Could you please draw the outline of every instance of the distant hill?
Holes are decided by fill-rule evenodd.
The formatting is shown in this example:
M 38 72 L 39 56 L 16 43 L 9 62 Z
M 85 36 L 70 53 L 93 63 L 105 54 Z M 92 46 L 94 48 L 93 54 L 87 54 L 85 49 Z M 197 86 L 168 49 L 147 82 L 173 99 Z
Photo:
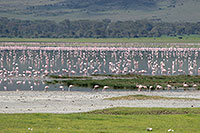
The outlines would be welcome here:
M 200 0 L 15 0 L 17 1 L 9 0 L 1 0 L 0 5 L 0 16 L 3 17 L 22 19 L 32 20 L 39 19 L 45 19 L 50 20 L 61 21 L 65 19 L 75 20 L 86 19 L 103 19 L 108 18 L 115 21 L 120 20 L 133 20 L 146 19 L 150 19 L 154 21 L 161 21 L 173 22 L 180 21 L 195 22 L 200 21 Z

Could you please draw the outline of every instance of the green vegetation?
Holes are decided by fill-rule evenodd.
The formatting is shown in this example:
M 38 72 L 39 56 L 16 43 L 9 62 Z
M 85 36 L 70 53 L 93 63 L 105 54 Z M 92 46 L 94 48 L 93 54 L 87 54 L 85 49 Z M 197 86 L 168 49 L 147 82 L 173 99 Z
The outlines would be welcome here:
M 189 87 L 191 87 L 195 84 L 198 86 L 194 88 L 200 89 L 200 76 L 183 75 L 171 76 L 157 76 L 137 75 L 133 75 L 130 74 L 126 75 L 113 75 L 107 76 L 105 75 L 102 77 L 101 80 L 97 79 L 93 79 L 83 80 L 79 79 L 67 80 L 57 80 L 47 82 L 50 84 L 61 83 L 59 84 L 69 85 L 71 84 L 82 87 L 92 87 L 97 84 L 101 87 L 105 86 L 109 86 L 110 88 L 117 89 L 137 89 L 136 85 L 140 85 L 138 84 L 144 85 L 148 87 L 153 86 L 152 90 L 156 89 L 157 84 L 158 85 L 161 85 L 164 90 L 165 87 L 166 89 L 168 84 L 175 88 L 179 87 L 183 87 L 183 83 L 185 83 L 189 85 Z M 105 78 L 106 79 L 102 79 L 103 78 Z
M 123 107 L 118 107 L 114 108 L 105 109 L 101 110 L 97 110 L 86 113 L 89 114 L 100 114 L 117 115 L 156 115 L 173 114 L 200 114 L 200 108 L 139 108 Z
M 178 39 L 178 37 L 169 37 L 165 36 L 159 37 L 150 37 L 132 38 L 0 38 L 0 42 L 39 42 L 41 43 L 40 46 L 51 45 L 49 44 L 44 44 L 47 43 L 54 43 L 52 42 L 58 43 L 58 44 L 50 44 L 52 45 L 59 46 L 59 44 L 60 43 L 80 43 L 80 44 L 76 44 L 76 46 L 142 46 L 151 47 L 158 46 L 156 47 L 162 46 L 160 47 L 177 46 L 182 46 L 178 44 L 175 45 L 171 44 L 170 45 L 166 45 L 164 44 L 171 43 L 200 43 L 200 35 L 191 35 L 189 36 L 182 36 L 182 39 Z M 82 43 L 103 43 L 101 44 L 81 44 Z M 119 43 L 135 43 L 134 45 L 128 44 L 116 44 Z M 75 44 L 66 44 L 64 46 L 72 46 Z M 157 43 L 152 46 L 148 43 Z M 104 43 L 116 43 L 114 44 L 102 44 Z M 195 44 L 189 46 L 192 46 L 190 47 L 197 45 Z M 24 45 L 23 43 L 20 45 Z M 63 45 L 63 44 L 61 45 L 62 47 Z M 187 47 L 187 46 L 188 45 L 184 46 Z M 27 45 L 29 44 L 24 44 Z
M 191 23 L 181 22 L 177 23 L 161 22 L 155 22 L 146 20 L 130 21 L 121 21 L 113 22 L 109 19 L 99 20 L 78 20 L 76 21 L 64 20 L 58 23 L 51 21 L 44 20 L 42 21 L 26 21 L 14 19 L 0 18 L 0 26 L 1 28 L 0 33 L 0 37 L 15 38 L 131 38 L 151 37 L 151 39 L 157 39 L 155 37 L 167 36 L 171 37 L 176 37 L 175 40 L 186 40 L 187 43 L 187 37 L 184 38 L 180 36 L 193 35 L 200 35 L 200 23 Z M 125 40 L 129 42 L 129 39 Z M 143 40 L 147 40 L 145 39 L 143 38 Z M 162 42 L 162 38 L 160 41 Z M 154 42 L 156 41 L 151 40 Z M 136 41 L 137 43 L 137 38 Z M 196 41 L 191 41 L 194 42 Z M 169 43 L 171 42 L 166 42 Z
M 0 126 L 0 132 L 9 132 L 7 133 L 16 132 L 24 133 L 29 132 L 38 132 L 36 133 L 45 132 L 85 132 L 89 133 L 102 132 L 125 132 L 129 133 L 137 132 L 135 133 L 142 132 L 146 132 L 146 128 L 150 127 L 153 128 L 153 132 L 159 133 L 163 132 L 167 132 L 168 129 L 173 129 L 176 133 L 191 132 L 196 132 L 200 130 L 200 108 L 185 108 L 179 109 L 171 108 L 173 109 L 161 108 L 113 108 L 111 109 L 99 110 L 87 113 L 75 114 L 0 114 L 1 125 Z
M 71 43 L 76 42 L 89 43 L 200 43 L 200 35 L 186 35 L 182 36 L 172 37 L 167 36 L 155 37 L 149 37 L 131 38 L 0 38 L 0 42 L 6 41 L 23 42 L 67 42 Z M 179 37 L 182 37 L 182 39 L 179 39 Z M 160 44 L 156 44 L 158 45 Z
M 67 18 L 71 20 L 81 20 L 85 19 L 96 20 L 101 20 L 106 18 L 110 18 L 114 21 L 121 20 L 125 21 L 126 20 L 133 20 L 150 19 L 156 21 L 181 22 L 179 21 L 186 22 L 190 21 L 194 22 L 198 22 L 200 17 L 200 2 L 197 0 L 137 0 L 93 0 L 44 0 L 40 1 L 36 0 L 18 0 L 14 2 L 10 0 L 1 0 L 0 7 L 2 7 L 0 10 L 0 16 L 5 17 L 21 19 L 26 20 L 55 20 L 59 22 Z
M 62 76 L 56 75 L 49 75 L 50 78 L 59 79 L 92 79 L 92 77 L 80 76 L 70 76 L 66 75 Z
M 200 100 L 200 99 L 192 98 L 183 98 L 169 97 L 155 96 L 140 95 L 130 95 L 126 96 L 122 96 L 118 97 L 107 98 L 104 100 Z

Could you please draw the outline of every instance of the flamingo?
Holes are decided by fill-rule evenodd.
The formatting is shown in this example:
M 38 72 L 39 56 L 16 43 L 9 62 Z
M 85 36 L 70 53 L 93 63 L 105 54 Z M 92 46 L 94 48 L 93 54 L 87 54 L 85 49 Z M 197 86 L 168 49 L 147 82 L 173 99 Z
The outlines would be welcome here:
M 15 46 L 13 47 L 0 47 L 0 63 L 1 67 L 0 74 L 1 77 L 14 76 L 32 77 L 35 78 L 43 76 L 50 74 L 59 74 L 65 73 L 79 75 L 86 75 L 98 73 L 110 73 L 123 74 L 130 73 L 153 74 L 151 75 L 164 74 L 170 75 L 177 74 L 200 74 L 199 59 L 199 48 L 135 48 L 131 47 L 127 48 L 120 47 L 116 48 L 108 47 L 23 47 Z M 143 64 L 148 67 L 146 69 L 140 68 Z M 186 61 L 188 67 L 184 68 Z M 53 57 L 52 55 L 49 51 L 53 51 Z M 71 60 L 72 57 L 75 60 Z M 139 90 L 145 87 L 141 87 Z M 109 52 L 111 54 L 106 54 Z
M 22 81 L 18 81 L 16 82 L 18 85 L 22 83 Z
M 172 87 L 169 83 L 167 86 L 167 87 L 169 91 Z
M 141 90 L 143 86 L 144 85 L 136 85 L 136 86 L 138 89 L 138 91 L 142 91 Z
M 156 88 L 157 89 L 162 89 L 162 86 L 161 85 L 157 85 Z
M 149 93 L 153 87 L 154 86 L 149 86 Z
M 184 82 L 183 87 L 189 87 L 189 85 L 185 83 Z
M 74 85 L 69 85 L 68 90 L 68 91 L 72 90 L 70 89 L 74 87 Z
M 18 81 L 16 82 L 18 86 L 19 85 L 23 82 L 21 81 Z M 18 87 L 16 90 L 17 91 L 19 91 Z
M 102 90 L 102 91 L 106 91 L 104 90 L 109 89 L 109 86 L 104 86 Z
M 4 87 L 4 91 L 7 91 L 7 87 L 5 85 Z
M 188 89 L 189 85 L 185 83 L 183 85 L 185 91 L 187 87 Z
M 44 92 L 45 91 L 46 93 L 47 89 L 49 89 L 49 86 L 45 86 Z
M 93 91 L 99 88 L 101 86 L 97 85 L 94 85 L 93 90 Z
M 193 87 L 197 87 L 197 84 L 194 84 Z
M 64 91 L 64 87 L 63 86 L 59 86 L 59 88 L 63 91 Z
M 31 91 L 33 91 L 33 86 L 30 86 Z

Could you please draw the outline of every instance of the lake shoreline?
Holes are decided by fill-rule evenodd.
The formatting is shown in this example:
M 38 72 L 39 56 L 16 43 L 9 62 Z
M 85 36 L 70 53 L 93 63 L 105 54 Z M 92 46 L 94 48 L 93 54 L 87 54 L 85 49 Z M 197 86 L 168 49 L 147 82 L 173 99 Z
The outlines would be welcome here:
M 59 91 L 46 91 L 48 92 L 40 91 L 0 91 L 0 113 L 65 113 L 63 114 L 72 113 L 76 113 L 92 111 L 99 109 L 103 109 L 115 107 L 153 107 L 176 108 L 190 108 L 191 106 L 196 107 L 200 107 L 200 100 L 142 100 L 118 100 L 114 101 L 110 100 L 103 100 L 106 98 L 131 95 L 137 95 L 160 96 L 168 97 L 189 98 L 195 98 L 200 99 L 200 91 L 195 91 L 173 92 L 144 92 L 130 91 L 100 92 L 83 92 L 75 91 L 77 92 Z
M 0 41 L 0 46 L 16 46 L 33 47 L 70 47 L 122 47 L 129 48 L 127 47 L 144 48 L 142 47 L 151 48 L 168 48 L 172 47 L 177 48 L 200 48 L 200 42 L 190 43 L 192 42 L 185 43 L 187 42 L 174 42 L 170 43 L 166 42 L 52 42 L 30 41 Z

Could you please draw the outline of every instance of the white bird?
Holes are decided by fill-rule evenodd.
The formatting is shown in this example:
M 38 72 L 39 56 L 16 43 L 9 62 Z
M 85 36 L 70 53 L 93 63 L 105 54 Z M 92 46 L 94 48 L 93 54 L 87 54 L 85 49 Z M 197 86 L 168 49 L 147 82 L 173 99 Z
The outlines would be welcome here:
M 154 129 L 150 128 L 145 129 L 148 131 L 152 131 Z
M 149 86 L 149 93 L 153 87 L 154 86 Z
M 73 85 L 69 85 L 68 90 L 68 91 L 72 90 L 70 89 L 74 87 Z
M 94 85 L 93 90 L 94 92 L 94 90 L 99 88 L 101 86 L 97 85 Z
M 4 91 L 7 91 L 7 87 L 5 85 L 4 87 Z
M 33 86 L 30 86 L 32 92 L 33 89 Z
M 109 89 L 109 86 L 104 86 L 102 90 L 102 91 L 106 91 L 104 90 Z
M 174 132 L 174 130 L 170 129 L 169 128 L 168 132 Z
M 63 86 L 59 86 L 59 88 L 63 91 L 64 91 L 64 87 Z
M 188 89 L 189 85 L 185 83 L 184 82 L 183 86 L 185 89 L 183 90 L 186 90 L 187 87 Z
M 195 85 L 194 83 L 193 87 L 197 87 L 196 83 Z
M 138 91 L 142 91 L 141 90 L 143 86 L 144 85 L 136 85 L 136 86 L 138 89 Z
M 172 87 L 169 83 L 167 86 L 167 87 L 169 91 Z
M 184 87 L 189 87 L 189 85 L 184 83 L 183 86 Z
M 156 88 L 157 89 L 162 89 L 162 86 L 161 85 L 157 85 Z
M 49 87 L 50 86 L 45 86 L 45 87 L 44 91 L 48 91 L 47 90 Z
M 18 81 L 15 83 L 20 84 L 22 83 L 22 81 Z

